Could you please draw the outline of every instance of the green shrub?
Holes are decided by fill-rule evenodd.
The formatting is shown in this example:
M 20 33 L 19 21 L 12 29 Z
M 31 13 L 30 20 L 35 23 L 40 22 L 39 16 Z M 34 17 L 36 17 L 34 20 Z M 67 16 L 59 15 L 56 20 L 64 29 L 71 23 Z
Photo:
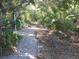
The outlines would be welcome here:
M 1 41 L 3 42 L 0 43 L 0 47 L 3 48 L 7 48 L 13 46 L 15 46 L 20 39 L 20 35 L 19 37 L 16 33 L 12 32 L 7 32 L 7 31 L 3 33 L 3 36 L 1 36 Z
M 11 25 L 12 25 L 10 22 L 10 20 L 3 20 L 1 23 L 3 24 L 0 24 L 0 48 L 7 48 L 13 46 L 15 46 L 20 39 L 22 37 L 20 36 L 15 33 L 14 32 Z
M 57 30 L 66 31 L 74 31 L 75 27 L 74 23 L 70 20 L 58 20 L 54 22 L 54 26 L 55 25 Z

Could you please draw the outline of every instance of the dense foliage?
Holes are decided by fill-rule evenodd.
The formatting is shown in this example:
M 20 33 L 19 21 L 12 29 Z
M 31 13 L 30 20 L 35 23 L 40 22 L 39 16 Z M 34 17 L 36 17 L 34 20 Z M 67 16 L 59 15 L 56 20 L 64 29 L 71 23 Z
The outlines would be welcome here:
M 75 22 L 77 22 L 77 20 L 79 17 L 79 1 L 77 0 L 0 0 L 0 47 L 3 48 L 9 47 L 13 45 L 16 45 L 16 43 L 19 39 L 19 37 L 15 32 L 14 34 L 14 30 L 20 29 L 29 24 L 31 24 L 31 21 L 36 21 L 43 25 L 43 26 L 48 28 L 52 30 L 56 30 L 59 31 L 59 30 L 67 32 L 65 31 L 78 31 L 79 33 L 79 28 L 76 27 Z
M 79 14 L 79 1 L 77 0 L 48 0 L 50 1 L 46 0 L 43 0 L 39 1 L 40 2 L 36 5 L 38 6 L 36 11 L 35 9 L 36 13 L 36 16 L 35 16 L 42 25 L 45 25 L 43 26 L 51 29 L 66 31 L 71 31 L 75 29 L 76 27 L 75 22 L 77 21 Z

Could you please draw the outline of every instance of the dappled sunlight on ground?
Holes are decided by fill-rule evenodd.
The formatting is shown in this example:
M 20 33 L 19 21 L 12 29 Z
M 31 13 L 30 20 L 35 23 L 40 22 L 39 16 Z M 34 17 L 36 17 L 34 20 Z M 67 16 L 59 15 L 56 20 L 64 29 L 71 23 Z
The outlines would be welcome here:
M 21 41 L 17 44 L 16 51 L 14 54 L 8 56 L 0 57 L 0 59 L 79 59 L 79 50 L 78 49 L 68 45 L 60 43 L 61 42 L 55 39 L 58 37 L 55 37 L 52 45 L 55 45 L 51 48 L 52 47 L 47 47 L 46 45 L 39 42 L 35 37 L 35 32 L 39 30 L 46 30 L 48 29 L 38 28 L 34 26 L 26 28 L 25 28 L 21 30 L 17 31 L 14 32 L 16 33 L 23 36 L 22 40 L 19 40 Z
M 29 57 L 31 59 L 35 59 L 37 58 L 32 55 L 28 53 L 23 54 L 25 55 L 19 55 L 22 57 Z
M 36 30 L 40 30 L 40 28 L 33 27 L 31 28 L 29 27 L 28 29 Z M 44 30 L 46 29 L 41 29 Z

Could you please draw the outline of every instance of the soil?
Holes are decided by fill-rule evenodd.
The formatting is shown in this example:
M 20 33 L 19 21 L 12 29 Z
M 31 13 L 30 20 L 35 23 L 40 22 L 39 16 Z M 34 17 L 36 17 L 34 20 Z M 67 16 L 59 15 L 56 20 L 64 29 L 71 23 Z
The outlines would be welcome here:
M 76 33 L 78 35 L 75 35 L 73 34 L 68 37 L 67 37 L 67 35 L 66 36 L 61 34 L 61 33 L 57 33 L 57 32 L 51 32 L 51 34 L 50 35 L 48 35 L 50 33 L 50 31 L 48 31 L 46 30 L 46 31 L 39 30 L 36 32 L 36 37 L 38 41 L 41 42 L 42 45 L 43 45 L 43 48 L 42 47 L 37 57 L 38 59 L 79 59 L 79 42 L 78 41 L 79 40 L 79 34 Z M 45 44 L 49 44 L 49 46 Z M 65 37 L 67 37 L 65 40 Z M 72 39 L 71 37 L 73 37 Z M 58 34 L 60 34 L 58 35 Z M 68 35 L 70 35 L 68 34 Z M 42 35 L 40 36 L 40 35 Z M 72 36 L 70 37 L 70 36 Z M 50 38 L 50 37 L 52 37 Z M 66 33 L 65 33 L 66 34 Z M 71 33 L 70 33 L 71 34 Z M 61 38 L 62 37 L 62 38 Z M 48 41 L 47 41 L 48 40 Z M 51 45 L 51 46 L 50 46 Z

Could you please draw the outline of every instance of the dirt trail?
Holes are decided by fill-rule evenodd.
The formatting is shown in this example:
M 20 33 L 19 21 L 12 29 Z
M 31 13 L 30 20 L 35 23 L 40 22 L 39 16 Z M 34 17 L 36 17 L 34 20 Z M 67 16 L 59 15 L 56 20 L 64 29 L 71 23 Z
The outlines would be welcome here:
M 18 34 L 23 36 L 23 39 L 18 43 L 17 48 L 17 52 L 13 54 L 8 56 L 0 57 L 0 59 L 79 59 L 79 48 L 75 48 L 71 46 L 65 44 L 61 44 L 59 41 L 55 40 L 53 41 L 54 47 L 53 48 L 51 47 L 47 47 L 43 44 L 38 42 L 36 38 L 35 37 L 35 33 L 34 35 L 35 31 L 36 31 L 40 29 L 42 30 L 46 30 L 46 29 L 35 27 L 37 26 L 30 26 L 32 27 L 25 28 L 21 30 L 15 32 Z

